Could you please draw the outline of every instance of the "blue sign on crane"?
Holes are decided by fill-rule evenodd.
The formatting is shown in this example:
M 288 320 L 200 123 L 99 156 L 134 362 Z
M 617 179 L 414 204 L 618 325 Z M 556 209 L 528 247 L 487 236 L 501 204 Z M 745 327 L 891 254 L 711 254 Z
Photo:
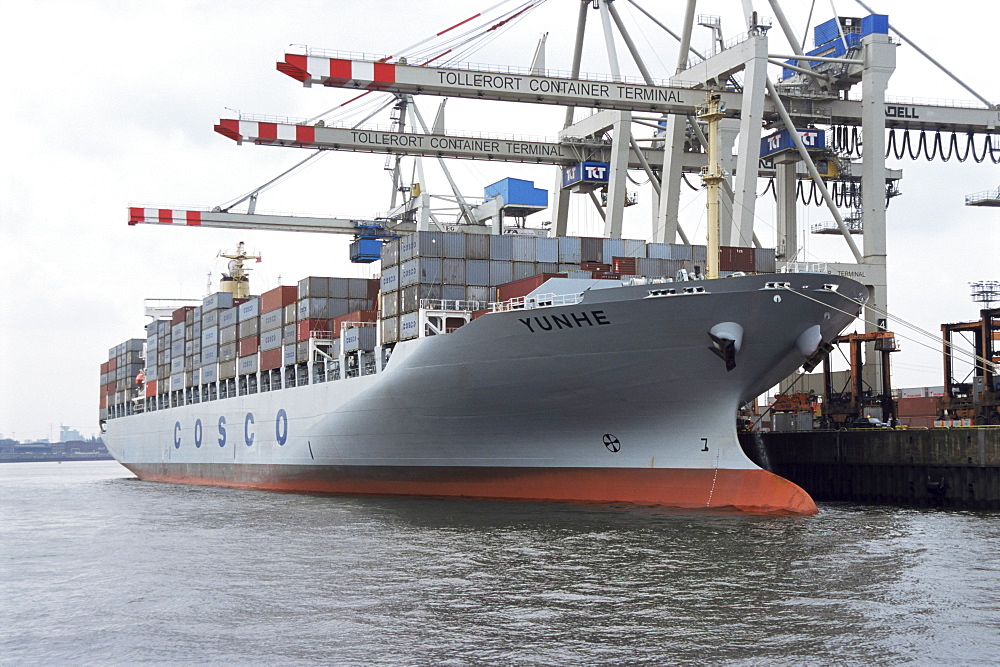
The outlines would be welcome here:
M 760 154 L 762 158 L 785 152 L 793 152 L 797 150 L 791 135 L 786 128 L 767 137 L 762 138 Z M 824 130 L 809 129 L 797 131 L 808 152 L 823 151 L 826 147 Z
M 562 177 L 562 187 L 566 188 L 582 182 L 593 183 L 609 183 L 610 164 L 603 162 L 588 162 L 580 162 L 563 168 Z

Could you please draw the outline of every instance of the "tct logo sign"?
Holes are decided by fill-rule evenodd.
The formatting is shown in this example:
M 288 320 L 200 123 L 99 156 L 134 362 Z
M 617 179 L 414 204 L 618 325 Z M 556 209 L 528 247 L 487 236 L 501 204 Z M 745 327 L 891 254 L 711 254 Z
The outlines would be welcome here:
M 609 180 L 610 165 L 608 163 L 596 162 L 580 162 L 564 168 L 562 183 L 563 187 L 568 187 L 581 182 L 600 183 L 607 183 Z

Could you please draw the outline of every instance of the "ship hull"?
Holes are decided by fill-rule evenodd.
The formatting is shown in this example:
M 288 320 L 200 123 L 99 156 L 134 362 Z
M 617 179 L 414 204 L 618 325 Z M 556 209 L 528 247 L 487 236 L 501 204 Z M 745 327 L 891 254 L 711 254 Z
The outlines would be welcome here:
M 149 481 L 295 492 L 360 495 L 393 495 L 614 504 L 685 509 L 735 510 L 758 514 L 811 514 L 817 512 L 814 502 L 801 488 L 774 474 L 760 469 L 578 468 L 518 467 L 364 466 L 224 464 L 145 464 L 131 463 L 126 466 L 140 478 Z
M 731 508 L 753 512 L 813 513 L 816 506 L 801 489 L 751 463 L 738 444 L 733 417 L 738 406 L 780 381 L 804 361 L 803 339 L 810 327 L 828 341 L 854 319 L 864 287 L 841 278 L 836 292 L 816 284 L 830 276 L 797 277 L 792 291 L 768 289 L 766 276 L 700 282 L 706 291 L 651 299 L 648 286 L 588 291 L 579 304 L 488 314 L 449 334 L 400 342 L 385 369 L 376 374 L 161 410 L 110 420 L 105 440 L 110 451 L 141 479 L 292 491 L 392 494 L 606 502 L 685 508 Z M 732 330 L 735 323 L 741 336 L 732 369 L 713 350 L 709 330 Z

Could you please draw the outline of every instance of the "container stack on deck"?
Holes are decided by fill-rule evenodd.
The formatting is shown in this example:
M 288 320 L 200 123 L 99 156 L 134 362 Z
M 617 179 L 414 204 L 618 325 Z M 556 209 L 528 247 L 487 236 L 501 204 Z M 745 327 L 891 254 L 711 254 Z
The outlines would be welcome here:
M 618 279 L 623 276 L 674 277 L 682 269 L 691 274 L 702 273 L 707 255 L 706 247 L 660 243 L 650 243 L 640 240 L 575 237 L 546 238 L 529 235 L 497 235 L 438 232 L 418 232 L 389 242 L 383 247 L 380 307 L 381 342 L 390 343 L 415 337 L 418 333 L 418 311 L 422 301 L 465 302 L 464 307 L 475 310 L 499 300 L 497 289 L 501 286 L 542 274 L 557 274 L 572 278 L 603 278 Z M 721 265 L 724 275 L 735 272 L 770 272 L 775 270 L 774 250 L 769 249 L 727 248 L 722 248 Z
M 144 396 L 152 410 L 236 395 L 237 380 L 255 392 L 258 388 L 258 375 L 267 388 L 281 386 L 282 369 L 292 369 L 290 377 L 296 377 L 295 368 L 308 362 L 310 336 L 320 336 L 332 341 L 340 336 L 341 322 L 375 322 L 378 280 L 324 277 L 308 277 L 295 286 L 279 287 L 259 295 L 236 300 L 231 293 L 221 292 L 207 296 L 200 306 L 186 306 L 175 310 L 170 318 L 153 321 L 146 326 L 147 338 L 126 341 L 110 351 L 109 360 L 101 365 L 101 419 L 123 416 L 132 412 L 131 399 L 143 397 L 136 394 L 136 377 L 145 366 Z
M 136 338 L 127 340 L 109 350 L 108 360 L 100 364 L 100 419 L 106 419 L 110 414 L 119 413 L 124 414 L 124 408 L 135 394 L 136 379 L 143 367 L 142 351 L 144 340 Z M 118 410 L 119 405 L 122 409 Z

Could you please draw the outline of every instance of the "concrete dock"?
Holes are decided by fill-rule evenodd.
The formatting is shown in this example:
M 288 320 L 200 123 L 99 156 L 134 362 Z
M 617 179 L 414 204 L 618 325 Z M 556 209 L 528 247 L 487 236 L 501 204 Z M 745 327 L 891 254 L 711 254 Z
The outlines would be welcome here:
M 849 430 L 772 433 L 740 433 L 741 443 L 748 456 L 758 464 L 801 486 L 817 501 L 847 501 L 863 503 L 978 509 L 1000 509 L 1000 427 L 969 427 L 963 428 Z

